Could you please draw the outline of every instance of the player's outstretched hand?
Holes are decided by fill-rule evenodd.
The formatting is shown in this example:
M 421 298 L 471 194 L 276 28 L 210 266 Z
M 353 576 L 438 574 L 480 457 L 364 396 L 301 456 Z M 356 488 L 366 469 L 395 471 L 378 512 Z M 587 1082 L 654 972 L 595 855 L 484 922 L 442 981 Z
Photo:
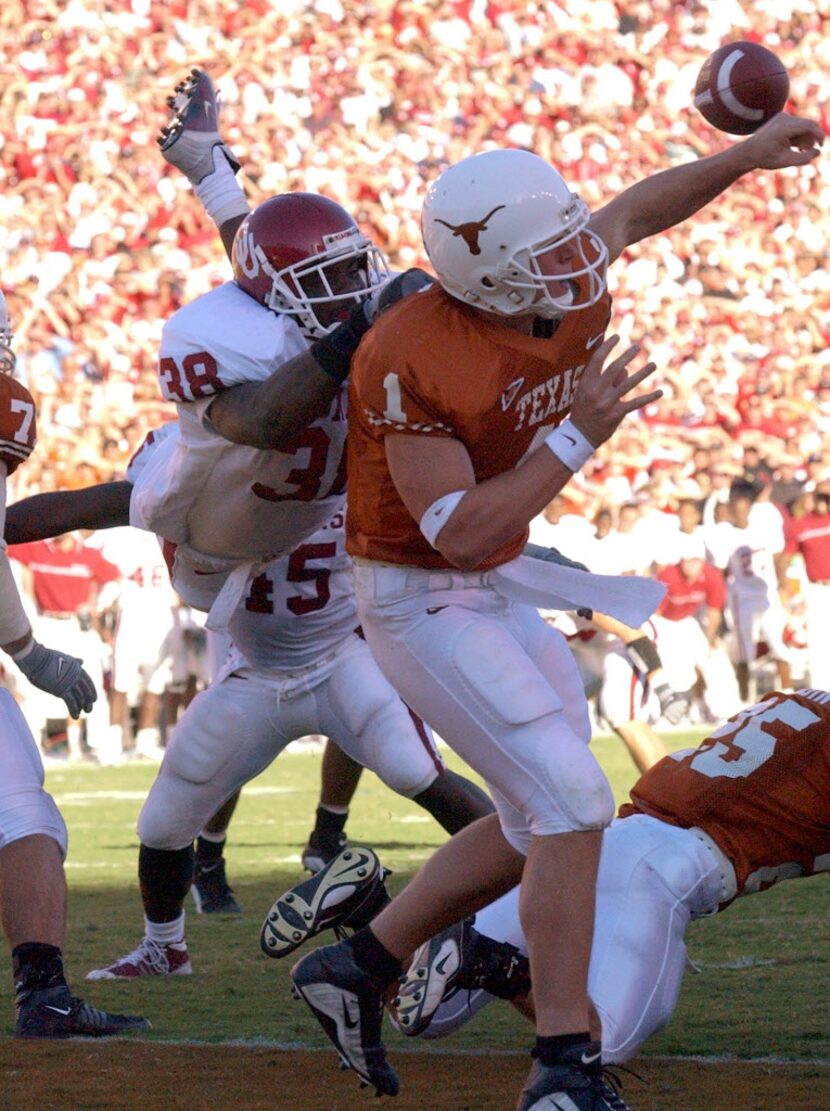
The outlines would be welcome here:
M 747 154 L 751 156 L 754 167 L 760 169 L 776 169 L 806 164 L 817 158 L 825 137 L 821 126 L 815 121 L 780 112 L 771 118 L 741 144 Z
M 659 389 L 632 397 L 626 396 L 654 372 L 656 365 L 650 361 L 638 370 L 628 373 L 628 366 L 640 353 L 639 345 L 633 345 L 605 365 L 607 360 L 621 338 L 614 334 L 598 346 L 588 362 L 577 387 L 572 406 L 570 419 L 589 441 L 596 447 L 609 439 L 626 415 L 659 399 L 663 391 Z
M 72 718 L 78 718 L 82 711 L 89 712 L 98 697 L 93 681 L 83 668 L 81 660 L 53 649 L 48 648 L 34 641 L 32 649 L 24 656 L 16 660 L 18 667 L 35 687 L 63 699 Z

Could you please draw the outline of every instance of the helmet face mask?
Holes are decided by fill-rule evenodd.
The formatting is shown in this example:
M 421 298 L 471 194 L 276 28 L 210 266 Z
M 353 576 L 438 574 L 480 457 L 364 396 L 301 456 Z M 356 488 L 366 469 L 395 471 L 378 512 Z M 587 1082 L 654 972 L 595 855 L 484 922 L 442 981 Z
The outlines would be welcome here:
M 13 333 L 10 326 L 5 298 L 0 290 L 0 373 L 12 374 L 16 364 L 16 357 L 11 348 L 13 340 Z
M 426 250 L 443 287 L 453 296 L 480 309 L 507 316 L 530 314 L 551 319 L 595 304 L 604 293 L 607 249 L 600 239 L 586 228 L 591 215 L 585 203 L 571 192 L 559 174 L 541 158 L 522 150 L 494 150 L 470 157 L 445 171 L 428 190 L 422 216 L 422 232 Z
M 292 193 L 273 198 L 258 207 L 241 224 L 235 236 L 232 254 L 235 280 L 240 287 L 269 309 L 293 317 L 306 337 L 312 339 L 327 334 L 373 291 L 386 283 L 390 275 L 384 256 L 360 230 L 350 215 L 334 202 L 314 194 Z

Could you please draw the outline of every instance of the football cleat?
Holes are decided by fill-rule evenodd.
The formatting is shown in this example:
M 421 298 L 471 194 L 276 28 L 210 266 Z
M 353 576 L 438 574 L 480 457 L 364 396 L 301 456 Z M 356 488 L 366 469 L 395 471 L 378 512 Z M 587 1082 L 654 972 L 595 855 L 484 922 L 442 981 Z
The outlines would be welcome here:
M 41 1038 L 100 1037 L 116 1035 L 151 1028 L 150 1022 L 144 1017 L 114 1014 L 99 1010 L 71 996 L 67 985 L 31 990 L 17 1000 L 17 1014 L 14 1035 L 20 1038 Z
M 326 928 L 333 928 L 338 937 L 346 936 L 344 930 L 356 930 L 368 924 L 390 900 L 384 882 L 388 873 L 371 849 L 356 846 L 344 849 L 327 864 L 320 872 L 285 892 L 274 903 L 265 918 L 260 935 L 261 949 L 269 956 L 275 958 L 284 957 Z
M 162 128 L 157 140 L 165 161 L 181 170 L 194 185 L 215 171 L 213 150 L 218 146 L 235 173 L 239 170 L 240 165 L 223 141 L 218 129 L 220 105 L 212 80 L 204 71 L 193 69 L 188 77 L 176 86 L 175 95 L 167 99 L 172 115 L 166 126 Z
M 327 834 L 315 829 L 311 833 L 308 841 L 302 852 L 301 859 L 304 869 L 312 873 L 316 873 L 320 871 L 340 852 L 347 846 L 347 838 L 345 833 L 341 831 L 333 831 Z
M 483 990 L 501 999 L 512 999 L 530 992 L 529 961 L 513 945 L 488 938 L 475 930 L 471 917 L 434 936 L 417 950 L 390 1009 L 397 1026 L 407 1036 L 417 1036 L 427 1028 L 440 1004 L 462 990 Z
M 517 1111 L 550 1111 L 560 1108 L 570 1111 L 631 1111 L 606 1078 L 607 1072 L 601 1066 L 601 1047 L 599 1042 L 587 1042 L 571 1047 L 563 1053 L 560 1063 L 548 1067 L 535 1059 L 517 1105 Z
M 133 979 L 146 976 L 188 975 L 192 973 L 186 942 L 161 944 L 145 936 L 136 949 L 111 965 L 103 968 L 91 970 L 86 976 L 87 980 Z
M 227 914 L 242 914 L 242 908 L 234 895 L 233 889 L 227 884 L 224 856 L 208 861 L 201 861 L 196 858 L 193 883 L 191 889 L 197 913 L 202 914 L 222 913 Z
M 354 961 L 350 947 L 342 943 L 316 949 L 298 962 L 291 972 L 295 995 L 306 1003 L 336 1049 L 343 1064 L 356 1071 L 364 1086 L 374 1086 L 378 1094 L 396 1095 L 400 1086 L 397 1075 L 386 1059 L 386 1053 L 381 1038 L 383 995 Z

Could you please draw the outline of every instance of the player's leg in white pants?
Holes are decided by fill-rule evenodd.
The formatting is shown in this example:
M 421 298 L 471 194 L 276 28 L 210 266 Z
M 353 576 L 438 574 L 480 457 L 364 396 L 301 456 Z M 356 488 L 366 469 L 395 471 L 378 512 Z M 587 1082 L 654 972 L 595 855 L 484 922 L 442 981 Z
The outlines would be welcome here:
M 319 717 L 319 732 L 333 740 L 352 759 L 373 771 L 391 789 L 408 798 L 418 796 L 431 785 L 444 768 L 430 729 L 410 711 L 379 669 L 366 642 L 354 635 L 340 651 L 338 662 L 327 681 L 321 684 L 316 694 Z
M 10 949 L 27 942 L 38 942 L 62 948 L 65 920 L 65 882 L 62 864 L 67 848 L 67 833 L 64 821 L 52 797 L 44 788 L 44 772 L 39 752 L 22 712 L 8 690 L 0 688 L 0 921 Z
M 605 832 L 598 882 L 595 928 L 588 988 L 602 1023 L 603 1060 L 607 1063 L 628 1061 L 647 1038 L 665 1026 L 674 1012 L 685 966 L 685 932 L 691 918 L 715 912 L 721 895 L 721 871 L 711 851 L 690 831 L 667 825 L 642 814 L 615 821 Z M 518 888 L 476 914 L 475 930 L 498 941 L 505 941 L 526 953 L 526 946 L 518 915 Z M 437 1009 L 425 1036 L 442 1037 L 456 1030 L 494 998 L 485 992 L 458 992 Z
M 175 850 L 187 846 L 228 797 L 267 767 L 295 735 L 283 728 L 285 716 L 280 685 L 247 668 L 213 684 L 197 695 L 175 727 L 157 778 L 139 816 L 138 831 L 142 844 L 158 849 Z

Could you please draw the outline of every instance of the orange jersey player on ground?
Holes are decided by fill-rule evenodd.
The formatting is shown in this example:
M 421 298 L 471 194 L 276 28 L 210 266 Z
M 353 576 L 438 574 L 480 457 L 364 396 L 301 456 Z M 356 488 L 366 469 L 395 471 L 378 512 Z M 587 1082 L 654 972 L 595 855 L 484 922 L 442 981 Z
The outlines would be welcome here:
M 830 869 L 830 693 L 804 689 L 791 695 L 775 694 L 730 719 L 694 750 L 678 752 L 660 762 L 638 781 L 631 793 L 632 802 L 620 808 L 621 817 L 640 812 L 676 826 L 700 828 L 717 843 L 735 869 L 735 896 L 761 890 L 781 879 Z
M 640 778 L 618 817 L 605 832 L 597 886 L 597 915 L 588 986 L 601 1021 L 603 1061 L 619 1064 L 636 1054 L 645 1040 L 669 1022 L 676 1006 L 686 962 L 685 934 L 690 921 L 722 911 L 738 897 L 764 890 L 781 880 L 830 871 L 830 692 L 806 689 L 790 694 L 774 693 L 735 715 L 696 748 L 666 756 Z M 458 1029 L 495 996 L 476 977 L 470 958 L 484 948 L 492 955 L 487 972 L 498 992 L 498 963 L 520 961 L 527 948 L 519 917 L 519 892 L 515 889 L 477 914 L 473 925 L 462 924 L 429 941 L 415 956 L 397 1001 L 397 1020 L 405 1033 L 441 1038 Z M 526 1014 L 530 1001 L 512 996 Z
M 632 244 L 684 221 L 751 169 L 804 165 L 817 157 L 824 133 L 816 123 L 780 114 L 739 145 L 637 182 L 593 215 L 552 166 L 527 150 L 488 150 L 446 168 L 427 190 L 421 220 L 423 242 L 441 287 L 406 299 L 364 339 L 352 363 L 349 401 L 347 541 L 353 557 L 361 625 L 378 664 L 402 696 L 486 781 L 499 812 L 453 837 L 370 925 L 347 942 L 306 956 L 291 973 L 294 984 L 346 1061 L 379 1091 L 394 1094 L 399 1084 L 382 1047 L 378 1002 L 405 958 L 434 934 L 521 878 L 521 906 L 536 1000 L 536 1058 L 517 1111 L 538 1111 L 557 1102 L 582 1111 L 622 1111 L 625 1105 L 600 1072 L 601 1049 L 590 1037 L 589 964 L 602 830 L 614 816 L 611 790 L 591 752 L 587 706 L 575 664 L 562 636 L 545 624 L 531 603 L 570 609 L 581 584 L 587 592 L 579 604 L 639 626 L 651 612 L 624 615 L 608 605 L 610 590 L 585 573 L 547 566 L 541 576 L 521 552 L 531 522 L 627 416 L 661 394 L 632 395 L 655 367 L 634 368 L 636 345 L 614 358 L 618 337 L 604 338 L 610 312 L 605 270 Z M 356 998 L 359 1018 L 343 1026 L 344 1013 Z

